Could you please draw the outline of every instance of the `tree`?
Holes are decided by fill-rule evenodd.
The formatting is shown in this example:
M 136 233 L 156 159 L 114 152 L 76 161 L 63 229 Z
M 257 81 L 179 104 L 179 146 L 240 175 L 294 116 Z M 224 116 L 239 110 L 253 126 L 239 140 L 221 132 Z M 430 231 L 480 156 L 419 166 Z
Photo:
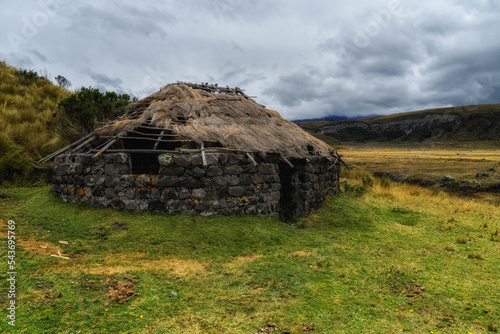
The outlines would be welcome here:
M 103 122 L 115 119 L 124 113 L 126 107 L 130 102 L 130 96 L 126 94 L 119 95 L 114 92 L 108 92 L 102 93 L 97 89 L 82 87 L 80 91 L 73 94 L 69 97 L 60 101 L 58 105 L 58 110 L 56 114 L 56 122 L 57 126 L 56 131 L 62 137 L 69 141 L 73 141 L 93 131 L 97 126 L 99 122 Z
M 58 85 L 63 88 L 67 89 L 68 88 L 72 86 L 71 82 L 64 77 L 60 75 L 58 75 L 55 79 Z

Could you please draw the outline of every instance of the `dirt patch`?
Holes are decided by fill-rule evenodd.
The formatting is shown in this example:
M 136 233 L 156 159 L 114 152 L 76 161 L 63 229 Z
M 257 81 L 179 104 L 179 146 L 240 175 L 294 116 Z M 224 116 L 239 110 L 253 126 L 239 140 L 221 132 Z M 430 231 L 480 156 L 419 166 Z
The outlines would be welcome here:
M 236 265 L 251 262 L 262 257 L 261 255 L 251 255 L 247 256 L 244 256 L 238 257 L 234 259 L 231 261 L 231 265 Z
M 33 236 L 30 236 L 28 240 L 17 239 L 20 246 L 24 249 L 29 251 L 33 253 L 44 255 L 58 255 L 69 256 L 63 254 L 63 251 L 61 247 L 52 244 L 48 242 L 39 241 L 35 240 Z
M 112 275 L 141 270 L 163 270 L 170 271 L 179 278 L 191 275 L 203 275 L 209 273 L 205 263 L 190 260 L 172 259 L 151 260 L 143 258 L 143 256 L 139 254 L 124 254 L 118 257 L 115 256 L 106 258 L 103 264 L 98 264 L 98 267 L 90 268 L 83 268 L 88 272 L 94 274 L 99 274 Z
M 115 280 L 113 276 L 106 279 L 105 285 L 108 289 L 107 294 L 106 292 L 106 297 L 110 298 L 114 302 L 119 304 L 123 304 L 127 302 L 131 297 L 135 297 L 140 295 L 133 290 L 133 284 L 134 280 L 130 278 L 125 277 L 124 280 Z
M 0 229 L 4 229 L 7 225 L 3 219 L 0 219 Z
M 303 257 L 308 257 L 312 255 L 311 252 L 307 251 L 298 251 L 291 253 L 296 256 Z

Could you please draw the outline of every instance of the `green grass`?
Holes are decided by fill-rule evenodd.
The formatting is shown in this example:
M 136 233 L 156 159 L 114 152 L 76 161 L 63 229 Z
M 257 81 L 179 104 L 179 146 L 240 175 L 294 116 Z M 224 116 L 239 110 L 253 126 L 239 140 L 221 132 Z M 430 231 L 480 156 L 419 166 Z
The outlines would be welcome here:
M 403 331 L 423 333 L 485 333 L 499 327 L 500 289 L 497 284 L 500 267 L 498 242 L 491 239 L 499 228 L 500 214 L 498 207 L 471 200 L 465 200 L 407 185 L 380 186 L 376 180 L 368 188 L 343 194 L 326 202 L 317 213 L 294 222 L 298 229 L 277 220 L 259 217 L 228 217 L 168 216 L 151 213 L 139 214 L 111 209 L 97 210 L 74 204 L 63 203 L 46 188 L 0 189 L 0 219 L 15 219 L 17 236 L 18 305 L 16 331 L 23 333 L 128 333 L 132 332 L 197 333 L 255 333 L 260 328 L 278 326 L 280 332 L 302 333 L 313 329 L 319 333 L 389 333 Z M 20 240 L 28 240 L 31 235 L 35 240 L 60 246 L 67 260 L 22 249 Z M 127 281 L 138 295 L 118 304 L 107 296 L 109 285 Z M 12 330 L 5 321 L 0 324 L 0 332 Z M 458 238 L 469 238 L 467 244 L 457 243 Z M 1 299 L 1 309 L 6 310 L 7 299 Z M 173 290 L 179 297 L 168 297 Z M 68 241 L 69 245 L 59 244 L 59 240 Z M 2 272 L 7 272 L 4 258 Z

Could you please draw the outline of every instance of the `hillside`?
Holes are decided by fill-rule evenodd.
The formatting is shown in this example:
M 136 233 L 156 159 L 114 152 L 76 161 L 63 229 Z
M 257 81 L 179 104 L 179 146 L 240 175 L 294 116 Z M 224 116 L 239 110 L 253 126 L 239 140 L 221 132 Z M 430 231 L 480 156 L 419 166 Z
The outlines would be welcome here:
M 342 121 L 328 124 L 318 123 L 318 127 L 312 130 L 309 123 L 307 128 L 321 134 L 331 136 L 342 142 L 363 142 L 367 141 L 390 142 L 422 142 L 426 140 L 432 140 L 436 142 L 459 143 L 485 141 L 495 144 L 499 144 L 500 124 L 500 104 L 486 104 L 488 105 L 467 106 L 432 109 L 368 118 L 352 121 Z
M 0 185 L 21 182 L 28 184 L 36 181 L 45 172 L 34 162 L 61 146 L 60 140 L 50 128 L 51 122 L 59 101 L 70 94 L 62 88 L 51 83 L 47 78 L 39 76 L 35 71 L 19 69 L 9 66 L 4 62 L 0 62 Z

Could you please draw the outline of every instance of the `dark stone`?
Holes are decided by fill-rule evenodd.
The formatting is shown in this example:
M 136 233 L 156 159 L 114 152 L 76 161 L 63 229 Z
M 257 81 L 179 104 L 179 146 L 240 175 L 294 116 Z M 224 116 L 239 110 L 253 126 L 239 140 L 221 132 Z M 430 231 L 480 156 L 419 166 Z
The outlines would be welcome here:
M 257 171 L 257 167 L 252 164 L 248 164 L 250 165 L 245 166 L 244 171 L 244 173 L 255 173 Z
M 212 187 L 213 188 L 205 188 L 206 196 L 206 198 L 212 199 L 218 197 L 217 195 L 217 191 L 216 189 Z
M 164 199 L 177 199 L 178 197 L 178 196 L 177 192 L 173 189 L 166 189 L 164 190 L 163 191 L 163 195 Z
M 240 183 L 240 178 L 238 176 L 232 175 L 228 177 L 228 181 L 229 185 L 234 186 L 239 185 Z
M 228 156 L 225 154 L 220 154 L 218 158 L 220 164 L 223 166 L 227 163 L 228 159 Z
M 151 201 L 148 206 L 148 210 L 153 211 L 161 212 L 165 212 L 167 210 L 166 205 L 166 203 L 161 201 Z
M 190 189 L 193 189 L 200 188 L 202 184 L 199 180 L 191 178 L 182 178 L 184 179 L 180 179 L 179 184 L 182 188 L 183 187 Z
M 77 175 L 82 175 L 84 169 L 82 164 L 79 163 L 74 166 L 74 174 Z
M 121 165 L 116 168 L 117 175 L 130 174 L 131 172 L 130 167 L 126 165 Z
M 181 167 L 186 167 L 190 165 L 190 163 L 189 159 L 183 156 L 174 156 L 174 164 Z
M 139 188 L 137 191 L 137 195 L 139 199 L 148 199 L 150 198 L 149 189 L 145 188 Z
M 179 178 L 173 177 L 161 177 L 157 179 L 156 186 L 160 187 L 161 188 L 174 187 L 178 186 L 179 182 Z
M 136 195 L 136 193 L 134 189 L 127 189 L 125 192 L 125 196 L 129 199 L 135 199 Z
M 257 204 L 259 199 L 257 196 L 250 196 L 248 197 L 249 203 L 249 204 L 254 205 L 252 204 Z
M 204 202 L 200 202 L 195 205 L 195 210 L 199 212 L 206 211 L 210 209 L 211 207 L 210 203 Z
M 214 185 L 214 181 L 213 179 L 208 177 L 209 178 L 204 178 L 200 180 L 202 180 L 203 188 L 208 188 L 213 186 Z
M 53 176 L 52 179 L 52 183 L 58 185 L 63 183 L 63 178 L 60 176 Z
M 206 172 L 206 175 L 210 177 L 219 176 L 223 174 L 223 170 L 220 168 L 216 166 L 212 166 L 208 168 Z
M 128 154 L 122 153 L 118 153 L 113 155 L 113 163 L 118 164 L 124 164 L 128 162 L 128 158 L 129 158 Z
M 92 155 L 81 155 L 78 160 L 79 160 L 81 164 L 85 165 L 93 163 L 92 162 Z
M 135 181 L 134 177 L 131 175 L 122 175 L 119 180 L 120 185 L 124 187 L 125 188 L 132 187 L 130 186 L 134 185 Z
M 84 184 L 84 178 L 81 176 L 75 176 L 73 180 L 73 181 L 76 187 L 77 186 L 83 186 Z
M 92 196 L 102 196 L 104 193 L 104 188 L 103 188 L 99 186 L 97 186 L 92 192 Z
M 114 189 L 111 189 L 109 188 L 105 190 L 104 194 L 106 198 L 111 199 L 115 196 L 115 192 Z
M 274 165 L 266 163 L 267 164 L 260 164 L 258 168 L 260 172 L 260 173 L 265 174 L 271 174 L 275 173 Z
M 153 199 L 157 199 L 161 197 L 161 191 L 159 189 L 155 188 L 154 187 L 151 191 L 151 198 Z
M 106 176 L 105 179 L 105 186 L 109 188 L 117 186 L 119 179 L 112 176 Z
M 96 178 L 92 176 L 85 176 L 84 179 L 84 184 L 89 187 L 92 187 L 96 185 Z
M 114 199 L 114 200 L 110 202 L 110 206 L 112 207 L 121 208 L 123 207 L 123 203 L 122 199 Z
M 228 154 L 228 159 L 227 164 L 231 165 L 235 165 L 240 163 L 240 158 L 234 154 Z
M 216 176 L 214 180 L 216 185 L 221 186 L 227 185 L 228 181 L 227 178 L 226 178 L 222 176 Z
M 225 167 L 225 173 L 233 175 L 241 174 L 243 170 L 243 168 L 238 165 L 231 165 L 233 166 L 229 166 Z
M 182 167 L 162 167 L 159 172 L 162 174 L 172 176 L 182 176 L 184 173 L 184 168 Z
M 216 191 L 217 193 L 217 197 L 221 198 L 229 196 L 228 195 L 228 193 L 226 187 L 217 187 Z
M 212 154 L 207 154 L 206 157 L 207 166 L 211 166 L 216 165 L 218 164 L 218 160 L 216 156 Z
M 182 189 L 179 193 L 178 197 L 180 198 L 178 199 L 185 199 L 191 197 L 191 193 L 186 189 Z
M 257 185 L 261 183 L 262 181 L 261 177 L 257 174 L 253 174 L 251 177 L 251 182 Z
M 281 184 L 277 183 L 274 183 L 270 185 L 270 190 L 273 191 L 280 191 L 281 189 Z
M 196 155 L 192 155 L 194 156 L 191 156 L 190 161 L 191 159 L 191 165 L 194 166 L 199 166 L 203 165 L 203 162 L 201 156 Z
M 229 187 L 228 192 L 230 195 L 235 196 L 237 197 L 242 196 L 245 194 L 245 188 L 241 187 Z
M 204 176 L 205 174 L 205 169 L 197 167 L 194 168 L 186 170 L 187 174 L 191 175 L 195 177 L 200 178 Z
M 56 165 L 54 169 L 54 174 L 58 176 L 63 176 L 67 174 L 68 170 L 68 165 L 64 164 L 60 164 L 62 165 Z
M 220 199 L 214 207 L 216 209 L 224 209 L 228 207 L 227 202 L 225 199 Z

